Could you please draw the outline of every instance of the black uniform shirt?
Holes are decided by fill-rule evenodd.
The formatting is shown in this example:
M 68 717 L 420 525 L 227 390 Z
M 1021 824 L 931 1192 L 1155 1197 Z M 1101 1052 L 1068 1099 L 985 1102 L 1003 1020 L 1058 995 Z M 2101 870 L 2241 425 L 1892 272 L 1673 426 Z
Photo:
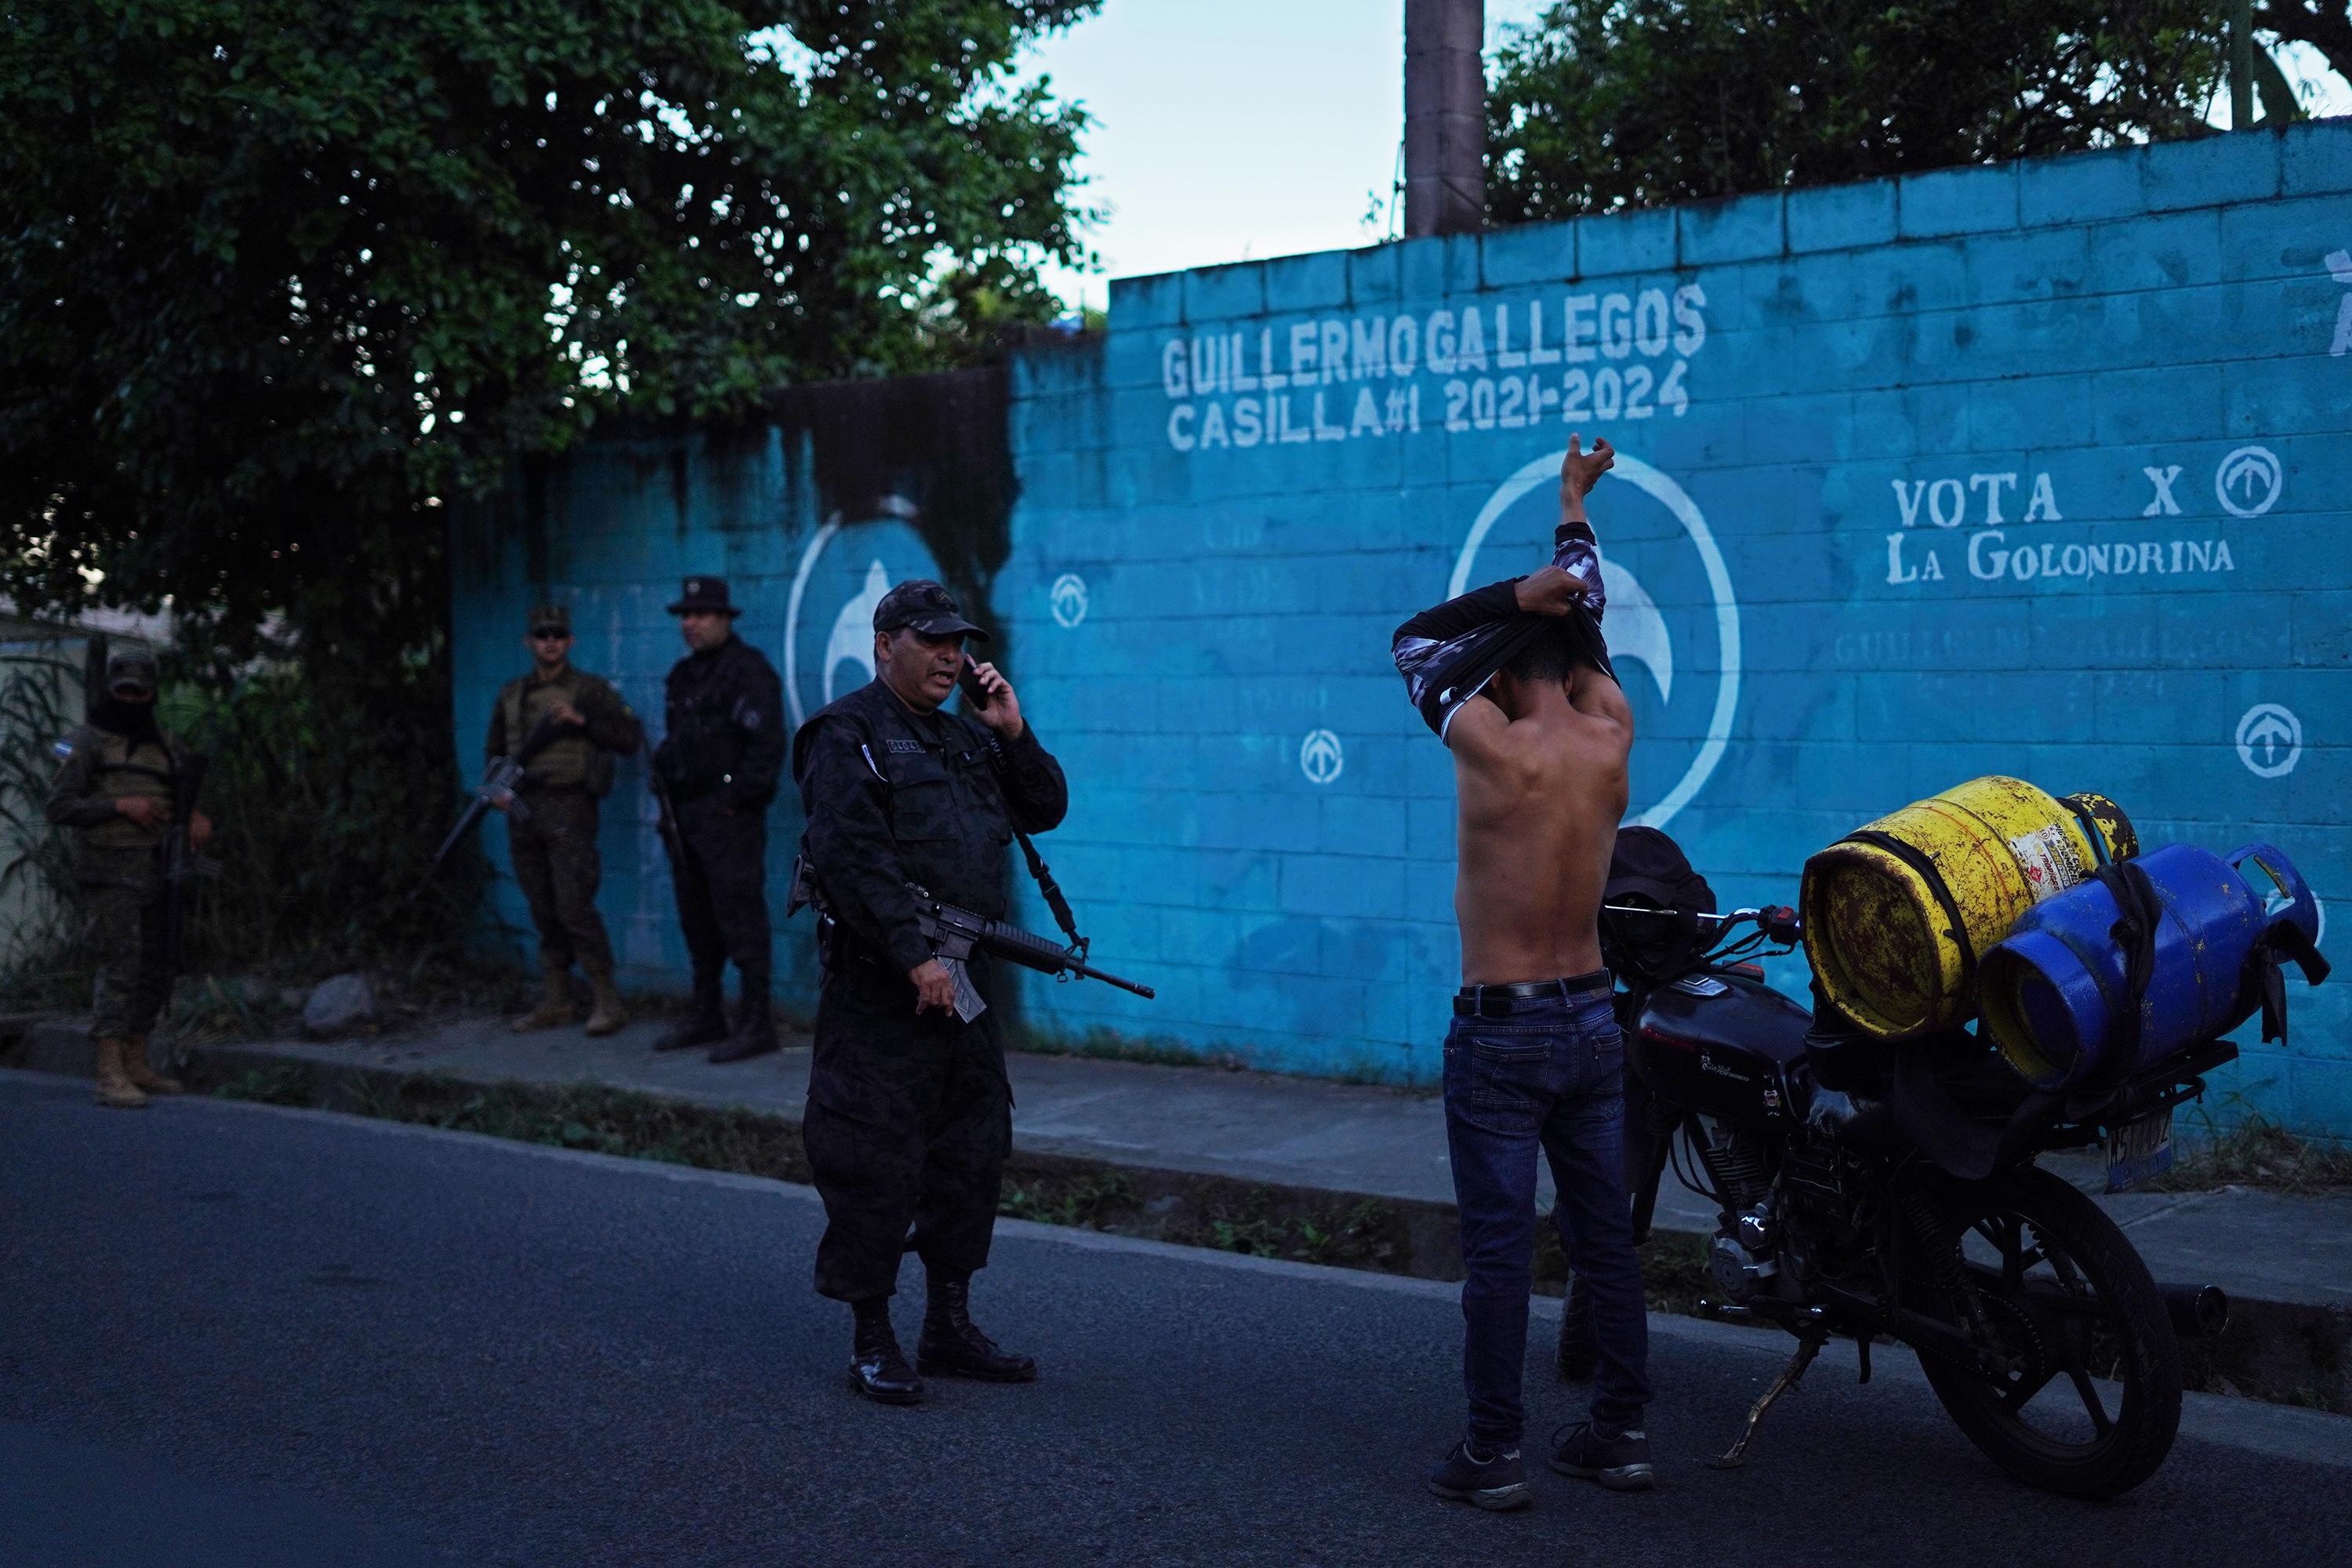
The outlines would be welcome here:
M 785 753 L 781 681 L 765 657 L 735 636 L 715 648 L 694 652 L 674 665 L 666 680 L 667 731 L 654 760 L 674 798 L 683 801 L 724 789 L 730 804 L 746 809 L 763 809 L 773 800 Z
M 942 710 L 919 716 L 877 680 L 822 710 L 803 727 L 794 742 L 794 769 L 807 813 L 806 852 L 834 913 L 858 942 L 905 973 L 933 955 L 917 929 L 916 907 L 905 885 L 911 880 L 941 900 L 996 920 L 1005 910 L 1003 855 L 1015 825 L 1033 834 L 1058 826 L 1068 807 L 1066 776 L 1029 726 L 1011 743 L 971 718 Z

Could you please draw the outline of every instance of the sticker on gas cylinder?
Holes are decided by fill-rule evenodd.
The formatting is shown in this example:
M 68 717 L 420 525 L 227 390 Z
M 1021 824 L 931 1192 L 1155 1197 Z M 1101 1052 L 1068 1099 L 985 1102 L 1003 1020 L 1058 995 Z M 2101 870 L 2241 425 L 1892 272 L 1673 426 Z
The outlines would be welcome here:
M 2063 827 L 2053 824 L 2008 840 L 2009 846 L 2028 880 L 2036 904 L 2083 881 L 2084 873 L 2083 860 Z

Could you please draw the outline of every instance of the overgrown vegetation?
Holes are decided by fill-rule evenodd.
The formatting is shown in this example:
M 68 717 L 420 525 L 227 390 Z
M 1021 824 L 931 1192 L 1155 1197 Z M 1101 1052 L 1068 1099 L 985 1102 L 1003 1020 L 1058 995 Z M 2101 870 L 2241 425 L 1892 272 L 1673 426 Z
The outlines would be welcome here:
M 1504 224 L 1863 179 L 2142 141 L 2201 136 L 2226 64 L 2225 8 L 2197 0 L 1927 0 L 1895 6 L 1874 0 L 1560 0 L 1535 22 L 1507 30 L 1493 61 L 1487 107 L 1489 218 Z M 2340 0 L 2284 1 L 2260 7 L 2258 40 L 2342 38 L 2338 68 L 2352 68 L 2352 28 Z M 2260 51 L 2265 117 L 2287 120 L 2298 112 L 2294 93 L 2266 52 Z
M 2241 1102 L 2231 1123 L 2223 1127 L 2198 1111 L 2199 1129 L 2188 1137 L 2176 1131 L 2176 1160 L 2171 1169 L 2144 1184 L 2147 1191 L 2202 1191 L 2231 1184 L 2295 1193 L 2311 1193 L 2352 1187 L 2352 1147 L 2305 1140 Z
M 988 357 L 1001 333 L 1060 313 L 1035 279 L 1047 258 L 1084 259 L 1070 169 L 1084 116 L 1009 69 L 1031 41 L 1091 11 L 1098 0 L 627 0 L 590 7 L 570 0 L 25 0 L 0 30 L 0 591 L 23 613 L 171 607 L 179 629 L 173 720 L 216 760 L 212 803 L 226 870 L 197 932 L 191 965 L 329 970 L 373 962 L 453 963 L 480 868 L 458 868 L 443 893 L 403 903 L 457 792 L 448 725 L 446 501 L 505 481 L 614 417 L 736 419 L 785 384 L 960 364 Z
M 51 746 L 76 721 L 68 713 L 68 694 L 78 690 L 81 672 L 59 652 L 38 649 L 0 656 L 0 909 L 9 912 L 0 926 L 0 994 L 32 1005 L 69 1005 L 87 997 L 88 969 L 71 941 L 73 888 L 68 844 L 45 821 L 45 805 L 58 761 Z

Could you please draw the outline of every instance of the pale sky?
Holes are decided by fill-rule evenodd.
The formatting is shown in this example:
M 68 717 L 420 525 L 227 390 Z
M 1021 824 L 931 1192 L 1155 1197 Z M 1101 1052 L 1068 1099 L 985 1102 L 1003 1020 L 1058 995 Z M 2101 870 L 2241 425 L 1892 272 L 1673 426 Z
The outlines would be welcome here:
M 1231 261 L 1364 246 L 1388 237 L 1387 215 L 1368 226 L 1365 212 L 1375 193 L 1384 203 L 1396 177 L 1402 125 L 1402 0 L 1108 0 L 1101 13 L 1044 44 L 1021 74 L 1048 75 L 1058 96 L 1084 103 L 1097 121 L 1082 142 L 1083 199 L 1112 209 L 1091 237 L 1102 264 L 1086 273 L 1053 268 L 1048 279 L 1064 299 L 1104 308 L 1108 279 Z M 2284 61 L 2288 76 L 2311 83 L 2305 104 L 2316 114 L 2352 113 L 2352 90 L 2314 57 Z M 1502 26 L 1536 18 L 1547 0 L 1486 0 L 1489 52 Z M 2227 124 L 2226 95 L 2212 112 L 2216 123 Z
M 1058 96 L 1082 102 L 1095 118 L 1078 166 L 1090 182 L 1081 198 L 1113 210 L 1092 237 L 1103 268 L 1086 276 L 1057 269 L 1050 279 L 1063 297 L 1099 308 L 1107 304 L 1107 279 L 1370 244 L 1387 237 L 1387 224 L 1363 225 L 1371 195 L 1386 198 L 1396 176 L 1402 128 L 1402 0 L 1108 0 L 1101 13 L 1045 43 L 1024 72 L 1048 75 Z M 1539 15 L 1545 0 L 1486 0 L 1489 42 L 1503 25 Z

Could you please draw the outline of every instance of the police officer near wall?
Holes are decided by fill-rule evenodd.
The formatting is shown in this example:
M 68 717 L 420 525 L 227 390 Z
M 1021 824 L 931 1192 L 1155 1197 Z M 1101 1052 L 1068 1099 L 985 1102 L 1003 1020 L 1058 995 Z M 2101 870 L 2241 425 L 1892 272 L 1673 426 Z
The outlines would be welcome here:
M 635 752 L 644 743 L 640 721 L 608 682 L 570 665 L 573 639 L 566 606 L 543 604 L 530 611 L 525 641 L 533 659 L 530 672 L 505 683 L 491 708 L 485 752 L 493 761 L 521 745 L 543 719 L 552 719 L 555 736 L 527 759 L 518 792 L 527 812 L 510 822 L 509 839 L 515 878 L 525 895 L 540 942 L 542 990 L 538 1005 L 510 1026 L 518 1033 L 566 1026 L 576 1018 L 568 974 L 575 959 L 591 984 L 593 1003 L 585 1034 L 608 1036 L 625 1026 L 627 1015 L 614 984 L 613 951 L 594 902 L 601 875 L 598 844 L 599 801 L 612 789 L 614 754 Z
M 73 731 L 45 808 L 49 823 L 76 829 L 75 871 L 83 906 L 85 942 L 95 970 L 92 1034 L 97 1058 L 97 1101 L 105 1107 L 144 1107 L 151 1094 L 180 1092 L 182 1084 L 154 1069 L 148 1060 L 149 1034 L 173 983 L 168 955 L 169 892 L 164 875 L 164 846 L 172 823 L 175 776 L 190 755 L 156 721 L 157 668 L 149 655 L 119 650 L 107 658 L 104 694 L 89 705 L 87 722 Z M 199 811 L 189 819 L 189 846 L 201 850 L 213 828 Z
M 711 1062 L 732 1062 L 778 1048 L 770 1007 L 772 938 L 765 892 L 766 814 L 777 790 L 785 748 L 781 680 L 765 657 L 735 636 L 728 584 L 719 577 L 685 578 L 681 598 L 667 607 L 678 619 L 689 652 L 667 677 L 667 732 L 653 759 L 673 822 L 667 834 L 677 901 L 693 973 L 693 1015 L 656 1041 L 655 1050 L 672 1050 L 709 1044 Z M 741 995 L 731 1028 L 723 1012 L 723 967 L 731 958 L 739 971 Z
M 995 920 L 1005 914 L 1004 854 L 1014 828 L 1042 833 L 1061 822 L 1068 801 L 1063 772 L 1028 727 L 1013 689 L 991 664 L 974 670 L 989 702 L 962 715 L 941 711 L 963 667 L 965 640 L 987 640 L 940 583 L 916 579 L 891 589 L 874 612 L 876 680 L 814 714 L 794 738 L 794 769 L 808 815 L 805 852 L 829 920 L 803 1136 L 828 1221 L 814 1263 L 817 1291 L 854 1309 L 853 1389 L 887 1404 L 916 1404 L 923 1394 L 919 1372 L 1018 1383 L 1037 1375 L 1033 1359 L 1001 1350 L 969 1317 L 970 1278 L 986 1263 L 1011 1133 L 1011 1103 L 998 1012 L 987 1003 L 993 986 L 985 953 L 972 954 L 963 986 L 919 932 L 910 881 L 938 899 Z M 903 1251 L 922 1257 L 929 1296 L 915 1369 L 904 1360 L 888 1315 Z

